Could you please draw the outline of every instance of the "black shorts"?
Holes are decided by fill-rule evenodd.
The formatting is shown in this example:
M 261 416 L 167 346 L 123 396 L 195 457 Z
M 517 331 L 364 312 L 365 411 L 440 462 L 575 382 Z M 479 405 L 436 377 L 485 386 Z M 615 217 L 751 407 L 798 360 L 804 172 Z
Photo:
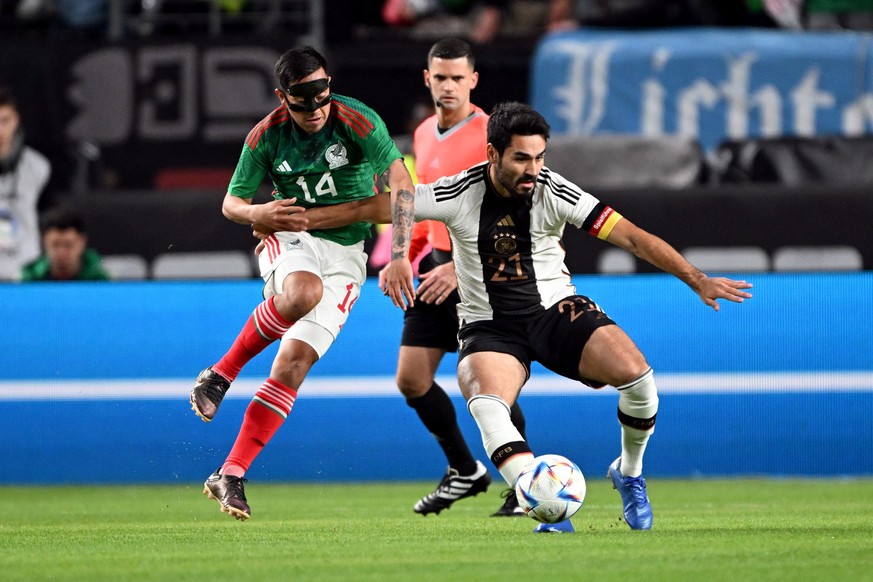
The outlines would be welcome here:
M 490 351 L 511 354 L 524 365 L 529 376 L 531 361 L 537 361 L 548 369 L 565 377 L 582 382 L 590 386 L 599 387 L 604 384 L 579 377 L 578 369 L 582 351 L 594 331 L 601 326 L 616 324 L 590 298 L 574 294 L 561 300 L 541 314 L 527 318 L 508 320 L 479 321 L 463 325 L 459 331 L 460 347 L 459 361 L 471 353 Z
M 457 306 L 461 299 L 456 289 L 439 305 L 416 300 L 412 308 L 407 309 L 404 313 L 404 322 L 401 340 L 401 346 L 436 348 L 451 352 L 456 352 L 458 345 L 458 329 Z M 436 262 L 431 254 L 422 259 L 419 268 L 420 272 L 427 272 L 440 263 Z

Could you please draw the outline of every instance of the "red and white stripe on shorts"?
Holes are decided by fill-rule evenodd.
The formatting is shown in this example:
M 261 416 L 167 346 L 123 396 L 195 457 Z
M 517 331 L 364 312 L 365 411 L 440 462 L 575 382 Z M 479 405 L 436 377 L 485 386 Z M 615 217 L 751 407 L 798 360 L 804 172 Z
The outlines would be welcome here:
M 265 239 L 264 238 L 265 249 L 268 255 L 269 263 L 272 263 L 280 255 L 281 251 L 281 244 L 278 240 L 274 233 L 272 234 Z

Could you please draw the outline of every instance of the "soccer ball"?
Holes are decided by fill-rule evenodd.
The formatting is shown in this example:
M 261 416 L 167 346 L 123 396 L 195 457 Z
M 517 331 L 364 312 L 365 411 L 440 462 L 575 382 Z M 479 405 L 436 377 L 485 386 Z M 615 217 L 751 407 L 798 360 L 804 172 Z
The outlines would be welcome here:
M 528 516 L 542 523 L 556 523 L 570 518 L 581 508 L 586 492 L 586 482 L 583 474 L 577 465 L 563 456 L 551 454 L 535 457 L 524 469 L 516 481 L 515 489 L 520 507 Z

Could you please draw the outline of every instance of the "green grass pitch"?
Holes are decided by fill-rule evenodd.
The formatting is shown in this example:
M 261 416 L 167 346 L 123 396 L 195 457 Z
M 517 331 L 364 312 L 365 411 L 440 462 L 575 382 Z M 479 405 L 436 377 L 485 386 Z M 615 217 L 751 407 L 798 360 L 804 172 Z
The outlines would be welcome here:
M 420 517 L 410 510 L 414 501 L 434 484 L 269 484 L 252 482 L 246 487 L 254 518 L 242 524 L 219 512 L 217 502 L 208 501 L 197 484 L 174 486 L 66 487 L 0 487 L 0 580 L 133 580 L 137 581 L 218 580 L 468 581 L 551 580 L 644 581 L 725 580 L 756 581 L 775 580 L 873 580 L 873 480 L 650 480 L 649 491 L 656 519 L 652 532 L 631 531 L 620 519 L 620 499 L 605 480 L 589 477 L 588 495 L 581 511 L 573 518 L 576 534 L 532 534 L 535 522 L 528 518 L 489 518 L 501 503 L 498 486 L 437 516 Z

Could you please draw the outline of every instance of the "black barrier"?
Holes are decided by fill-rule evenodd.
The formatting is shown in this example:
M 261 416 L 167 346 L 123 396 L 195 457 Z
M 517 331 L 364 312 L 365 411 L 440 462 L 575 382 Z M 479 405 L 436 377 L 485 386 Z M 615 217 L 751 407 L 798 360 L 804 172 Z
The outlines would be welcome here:
M 727 249 L 757 247 L 772 258 L 783 247 L 850 247 L 858 250 L 865 270 L 873 269 L 873 240 L 868 231 L 873 221 L 873 197 L 866 188 L 809 187 L 800 189 L 774 186 L 722 186 L 677 190 L 614 190 L 594 193 L 603 201 L 613 206 L 636 224 L 662 237 L 680 250 L 696 247 Z M 222 191 L 182 191 L 173 193 L 141 192 L 100 192 L 70 199 L 85 212 L 91 243 L 104 254 L 139 254 L 150 260 L 163 253 L 253 249 L 256 243 L 247 227 L 229 222 L 221 213 Z M 569 270 L 576 274 L 597 273 L 599 256 L 607 249 L 616 248 L 568 225 L 564 235 Z M 635 260 L 633 272 L 652 272 L 657 270 L 643 261 Z M 367 241 L 367 249 L 373 248 L 373 238 Z
M 867 188 L 813 186 L 802 188 L 768 185 L 703 187 L 685 190 L 629 190 L 603 191 L 595 193 L 601 200 L 613 206 L 637 225 L 658 235 L 680 250 L 692 247 L 720 248 L 758 247 L 771 256 L 783 247 L 850 246 L 861 254 L 864 269 L 873 269 L 873 238 L 869 234 L 869 226 L 873 220 L 873 198 Z M 591 273 L 597 271 L 597 258 L 602 250 L 586 233 L 569 227 L 565 230 L 564 241 L 568 249 L 567 265 L 572 273 Z M 637 272 L 652 272 L 658 270 L 637 258 L 635 264 Z
M 791 137 L 726 141 L 715 151 L 715 157 L 718 162 L 715 179 L 722 183 L 774 183 L 797 187 L 803 187 L 811 184 L 852 185 L 873 184 L 873 136 L 819 136 L 804 138 Z

